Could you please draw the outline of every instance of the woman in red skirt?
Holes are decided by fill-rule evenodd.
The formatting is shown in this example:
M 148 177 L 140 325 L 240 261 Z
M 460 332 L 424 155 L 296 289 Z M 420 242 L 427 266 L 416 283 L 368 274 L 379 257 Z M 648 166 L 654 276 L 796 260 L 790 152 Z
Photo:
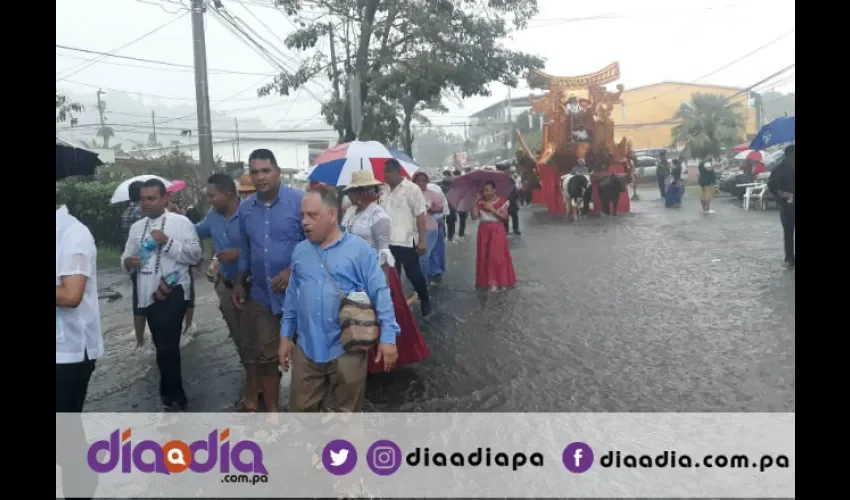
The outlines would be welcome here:
M 386 274 L 395 311 L 396 319 L 401 331 L 396 340 L 396 345 L 399 356 L 397 366 L 416 363 L 428 356 L 430 352 L 415 321 L 410 307 L 404 294 L 399 275 L 396 269 L 393 257 L 389 249 L 390 227 L 391 220 L 389 214 L 377 202 L 380 196 L 378 188 L 382 183 L 376 180 L 370 169 L 353 172 L 351 183 L 345 188 L 352 205 L 345 213 L 342 224 L 348 232 L 363 239 L 377 250 L 382 268 Z M 368 373 L 377 373 L 385 371 L 384 364 L 375 362 L 376 352 L 369 356 Z
M 514 286 L 517 283 L 504 224 L 508 217 L 508 200 L 500 198 L 496 195 L 495 184 L 489 181 L 484 184 L 481 198 L 477 202 L 472 212 L 472 218 L 480 219 L 477 240 L 476 287 L 495 291 Z

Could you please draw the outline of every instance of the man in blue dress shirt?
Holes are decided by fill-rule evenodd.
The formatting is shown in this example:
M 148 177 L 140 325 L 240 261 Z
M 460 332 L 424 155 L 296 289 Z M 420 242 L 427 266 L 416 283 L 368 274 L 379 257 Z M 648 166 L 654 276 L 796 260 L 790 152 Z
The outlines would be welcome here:
M 342 231 L 338 224 L 338 198 L 334 188 L 318 188 L 308 189 L 301 206 L 303 228 L 308 240 L 298 244 L 292 254 L 292 271 L 284 302 L 279 357 L 285 371 L 292 364 L 290 412 L 361 412 L 363 405 L 368 364 L 367 351 L 345 352 L 341 342 L 341 331 L 339 321 L 340 291 L 347 295 L 355 291 L 363 291 L 368 295 L 380 325 L 380 337 L 376 361 L 384 363 L 385 370 L 392 370 L 398 358 L 395 342 L 400 330 L 396 320 L 388 284 L 375 250 L 362 239 Z M 291 340 L 297 329 L 296 346 Z
M 240 254 L 241 234 L 238 221 L 240 201 L 235 181 L 227 174 L 214 174 L 208 179 L 206 188 L 207 198 L 211 208 L 204 219 L 194 226 L 200 240 L 212 239 L 214 252 L 213 261 L 207 275 L 215 279 L 215 290 L 220 302 L 220 309 L 241 360 L 246 370 L 246 391 L 237 405 L 239 409 L 256 410 L 256 404 L 252 407 L 246 405 L 246 395 L 258 393 L 256 370 L 253 369 L 253 363 L 247 362 L 244 340 L 240 334 L 240 319 L 241 311 L 233 303 L 232 294 L 238 273 L 238 259 Z
M 249 173 L 257 193 L 241 202 L 238 212 L 238 220 L 241 232 L 238 274 L 232 295 L 234 304 L 242 311 L 240 319 L 240 336 L 244 342 L 245 360 L 256 371 L 259 391 L 262 391 L 266 411 L 277 412 L 280 378 L 278 370 L 278 349 L 280 340 L 280 316 L 284 296 L 290 277 L 291 256 L 295 245 L 305 239 L 300 220 L 300 207 L 304 193 L 280 184 L 280 171 L 273 153 L 266 149 L 256 149 L 249 155 Z M 246 407 L 256 409 L 258 396 L 256 392 L 246 395 Z M 245 280 L 250 278 L 250 287 L 246 290 Z

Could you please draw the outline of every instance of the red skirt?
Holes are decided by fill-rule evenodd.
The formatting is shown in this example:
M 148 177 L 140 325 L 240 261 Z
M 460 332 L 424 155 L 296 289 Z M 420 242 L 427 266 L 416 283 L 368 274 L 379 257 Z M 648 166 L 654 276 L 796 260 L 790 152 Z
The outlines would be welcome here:
M 477 245 L 476 288 L 509 287 L 516 285 L 516 278 L 506 232 L 504 226 L 501 222 L 481 222 L 478 227 Z
M 395 312 L 396 320 L 400 327 L 400 333 L 396 340 L 396 345 L 399 355 L 397 367 L 419 362 L 430 354 L 429 348 L 421 334 L 410 307 L 404 294 L 399 274 L 394 267 L 390 267 L 388 274 L 390 290 Z M 384 372 L 383 362 L 375 363 L 376 349 L 369 352 L 368 373 L 380 373 Z

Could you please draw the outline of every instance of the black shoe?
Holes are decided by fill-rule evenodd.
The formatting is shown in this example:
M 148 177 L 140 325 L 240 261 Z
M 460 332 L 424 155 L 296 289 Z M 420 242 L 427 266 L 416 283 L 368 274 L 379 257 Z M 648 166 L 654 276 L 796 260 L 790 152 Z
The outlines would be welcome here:
M 516 231 L 513 233 L 517 236 L 521 236 L 522 233 L 518 231 Z
M 431 314 L 432 310 L 432 308 L 430 304 L 430 302 L 423 302 L 421 303 L 421 307 L 422 317 L 424 318 Z

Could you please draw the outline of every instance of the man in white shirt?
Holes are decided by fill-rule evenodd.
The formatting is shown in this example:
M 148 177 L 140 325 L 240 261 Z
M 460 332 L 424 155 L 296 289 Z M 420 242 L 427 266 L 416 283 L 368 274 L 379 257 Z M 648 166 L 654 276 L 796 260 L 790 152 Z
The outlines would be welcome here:
M 99 311 L 96 269 L 97 249 L 89 229 L 69 213 L 65 205 L 57 205 L 56 216 L 56 389 L 56 412 L 69 412 L 78 413 L 82 411 L 90 378 L 95 366 L 95 360 L 101 356 L 104 350 Z
M 384 205 L 391 218 L 391 226 L 389 248 L 396 261 L 396 268 L 400 274 L 403 267 L 419 298 L 423 317 L 431 313 L 431 306 L 427 285 L 419 264 L 419 256 L 426 254 L 427 246 L 425 237 L 426 225 L 426 200 L 420 188 L 402 175 L 401 166 L 395 159 L 389 159 L 385 164 L 384 170 L 385 180 L 390 189 Z
M 202 249 L 194 225 L 185 216 L 165 211 L 170 198 L 163 183 L 157 179 L 151 179 L 142 184 L 140 198 L 144 218 L 132 224 L 122 257 L 122 266 L 128 273 L 138 269 L 137 287 L 138 307 L 144 309 L 157 353 L 156 358 L 161 377 L 160 388 L 161 400 L 167 411 L 185 411 L 188 403 L 182 384 L 180 352 L 179 347 L 183 321 L 191 291 L 189 266 L 198 265 L 202 258 Z
M 85 432 L 79 414 L 83 409 L 90 379 L 95 367 L 95 360 L 101 356 L 104 350 L 99 311 L 96 269 L 97 249 L 89 229 L 69 213 L 66 207 L 57 203 L 56 208 L 56 412 L 77 415 L 64 415 L 57 422 L 57 432 L 63 436 L 56 441 L 56 462 L 62 469 L 64 498 L 93 497 L 97 486 L 97 476 L 79 457 L 79 450 L 86 446 Z

